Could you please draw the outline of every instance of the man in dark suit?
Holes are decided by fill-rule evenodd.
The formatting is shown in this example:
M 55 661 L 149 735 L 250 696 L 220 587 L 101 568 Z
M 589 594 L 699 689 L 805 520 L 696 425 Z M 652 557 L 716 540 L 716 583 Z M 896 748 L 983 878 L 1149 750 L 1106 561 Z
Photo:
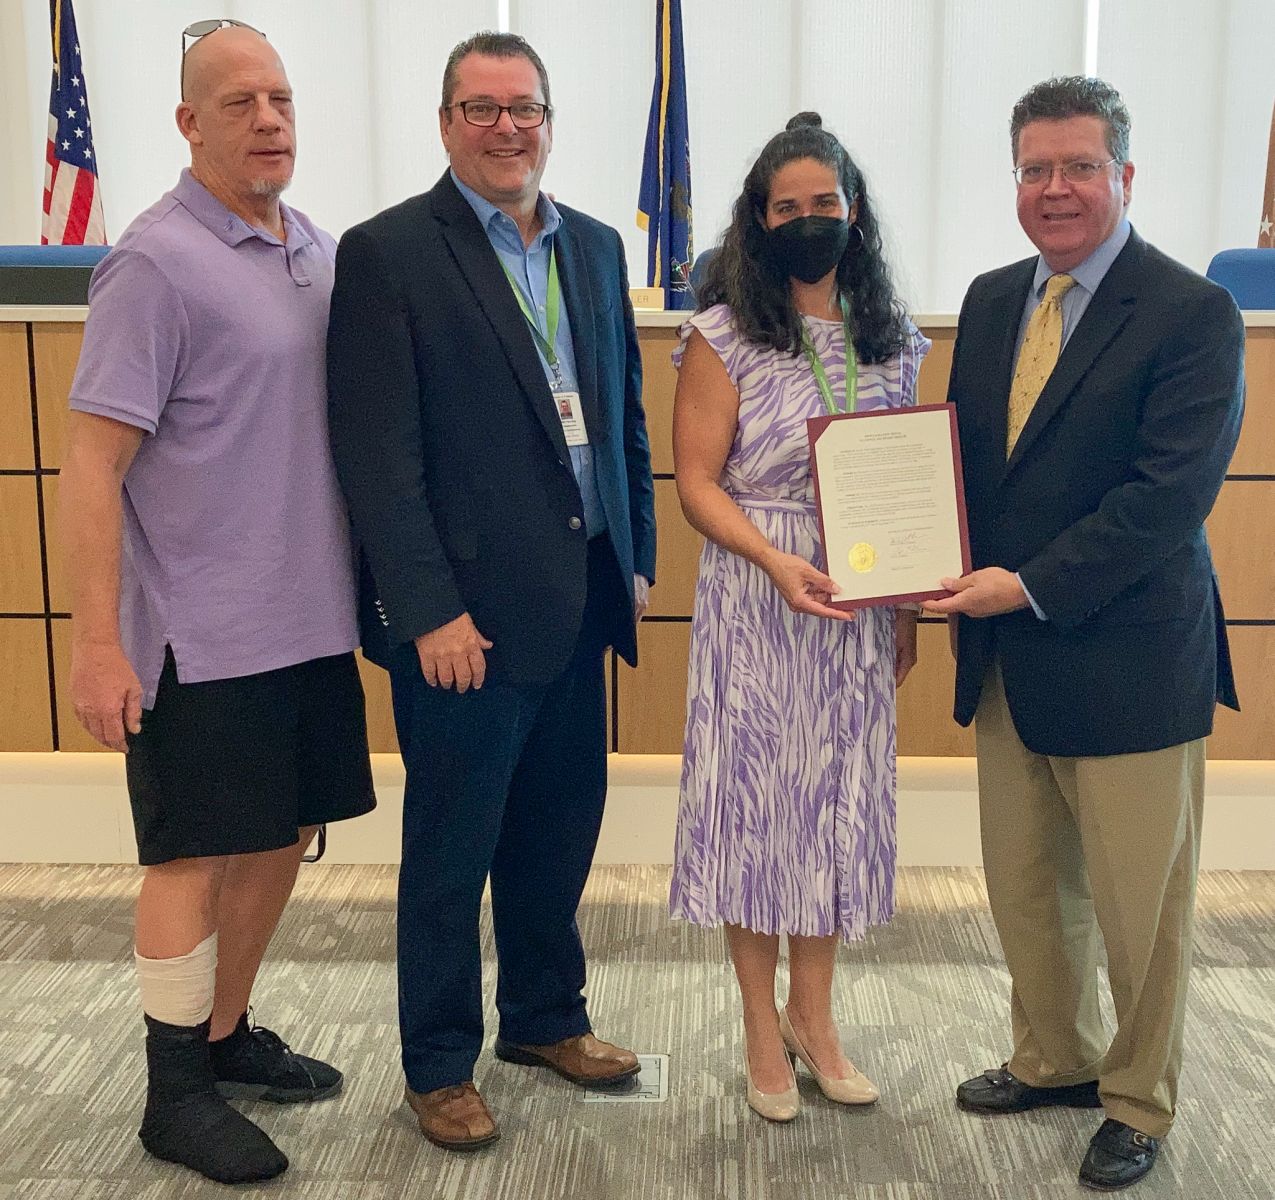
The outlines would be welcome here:
M 450 1149 L 470 1149 L 495 1140 L 499 1131 L 472 1082 L 483 1033 L 478 916 L 484 885 L 490 879 L 497 959 L 498 1058 L 547 1067 L 578 1084 L 611 1083 L 637 1074 L 637 1056 L 594 1038 L 582 993 L 586 963 L 574 919 L 599 832 L 606 789 L 604 649 L 612 645 L 631 664 L 655 559 L 653 484 L 640 390 L 641 368 L 622 245 L 617 232 L 540 194 L 539 185 L 553 137 L 548 78 L 539 57 L 521 37 L 491 33 L 473 36 L 453 50 L 444 75 L 440 127 L 452 167 L 433 188 L 349 230 L 340 242 L 329 332 L 329 388 L 333 453 L 361 550 L 361 619 L 365 654 L 391 672 L 396 725 L 407 772 L 398 916 L 400 1021 L 407 1097 L 427 1138 Z
M 1019 220 L 1040 255 L 982 276 L 971 285 L 960 316 L 949 390 L 957 406 L 975 571 L 945 583 L 956 595 L 931 607 L 957 616 L 956 719 L 976 726 L 984 861 L 989 897 L 1012 979 L 1013 1054 L 1005 1065 L 960 1085 L 957 1101 L 969 1111 L 1003 1113 L 1056 1104 L 1107 1110 L 1080 1168 L 1081 1182 L 1108 1191 L 1145 1176 L 1174 1117 L 1189 963 L 1203 791 L 1204 745 L 1217 701 L 1237 707 L 1220 599 L 1204 528 L 1238 438 L 1243 406 L 1243 324 L 1229 295 L 1139 239 L 1126 220 L 1134 169 L 1128 153 L 1129 118 L 1117 92 L 1097 79 L 1069 78 L 1040 83 L 1018 102 L 1011 121 Z M 1118 1028 L 1109 1042 L 1099 1015 L 1097 969 L 1105 945 Z

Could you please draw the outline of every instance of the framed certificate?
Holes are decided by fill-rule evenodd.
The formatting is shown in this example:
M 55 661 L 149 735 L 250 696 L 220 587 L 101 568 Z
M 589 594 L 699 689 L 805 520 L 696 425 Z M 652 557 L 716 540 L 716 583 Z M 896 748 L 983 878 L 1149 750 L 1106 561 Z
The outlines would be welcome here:
M 941 598 L 950 594 L 939 586 L 939 579 L 969 573 L 970 556 L 955 406 L 944 404 L 810 418 L 807 424 L 818 514 L 828 573 L 840 585 L 831 605 L 849 609 Z

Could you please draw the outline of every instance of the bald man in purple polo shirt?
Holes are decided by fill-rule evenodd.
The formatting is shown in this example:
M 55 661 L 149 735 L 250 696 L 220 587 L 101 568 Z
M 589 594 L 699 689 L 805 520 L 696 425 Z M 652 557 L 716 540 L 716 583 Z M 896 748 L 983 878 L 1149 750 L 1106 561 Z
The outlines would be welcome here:
M 334 1095 L 343 1076 L 326 1063 L 294 1054 L 277 1035 L 247 1020 L 248 999 L 262 956 L 294 883 L 301 858 L 318 825 L 362 814 L 374 807 L 362 694 L 353 653 L 358 640 L 351 545 L 327 443 L 324 346 L 335 246 L 332 238 L 279 200 L 292 175 L 295 145 L 292 92 L 278 55 L 259 31 L 226 20 L 189 27 L 177 124 L 192 153 L 176 187 L 134 221 L 93 275 L 83 349 L 72 391 L 68 449 L 62 477 L 62 517 L 71 562 L 74 612 L 71 690 L 77 716 L 99 742 L 123 752 L 144 878 L 136 915 L 136 959 L 146 1030 L 148 1094 L 139 1137 L 150 1152 L 226 1184 L 268 1178 L 285 1170 L 288 1160 L 261 1129 L 225 1102 L 235 1096 L 289 1103 Z

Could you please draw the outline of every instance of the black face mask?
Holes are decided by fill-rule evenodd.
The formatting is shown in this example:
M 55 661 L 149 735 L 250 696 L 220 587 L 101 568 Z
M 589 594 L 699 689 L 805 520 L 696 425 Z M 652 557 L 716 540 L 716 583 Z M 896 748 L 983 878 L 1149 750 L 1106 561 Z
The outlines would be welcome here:
M 766 249 L 772 265 L 784 275 L 796 278 L 806 283 L 814 283 L 826 276 L 839 262 L 849 242 L 849 222 L 843 219 L 819 216 L 807 216 L 793 219 L 766 231 Z

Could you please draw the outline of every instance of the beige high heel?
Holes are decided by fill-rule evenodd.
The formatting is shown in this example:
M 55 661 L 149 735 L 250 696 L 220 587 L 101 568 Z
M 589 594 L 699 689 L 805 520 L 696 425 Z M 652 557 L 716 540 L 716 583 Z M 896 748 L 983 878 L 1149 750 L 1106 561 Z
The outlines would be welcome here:
M 834 1102 L 850 1105 L 867 1105 L 879 1100 L 879 1092 L 875 1085 L 851 1063 L 852 1074 L 846 1079 L 832 1079 L 821 1073 L 795 1032 L 785 1008 L 779 1014 L 781 1034 L 788 1050 L 802 1062 L 815 1080 L 823 1095 Z
M 789 1122 L 796 1118 L 800 1110 L 800 1099 L 796 1083 L 794 1070 L 792 1076 L 792 1087 L 780 1093 L 764 1093 L 755 1087 L 752 1078 L 745 1032 L 743 1040 L 743 1047 L 748 1106 L 765 1119 L 778 1123 Z

